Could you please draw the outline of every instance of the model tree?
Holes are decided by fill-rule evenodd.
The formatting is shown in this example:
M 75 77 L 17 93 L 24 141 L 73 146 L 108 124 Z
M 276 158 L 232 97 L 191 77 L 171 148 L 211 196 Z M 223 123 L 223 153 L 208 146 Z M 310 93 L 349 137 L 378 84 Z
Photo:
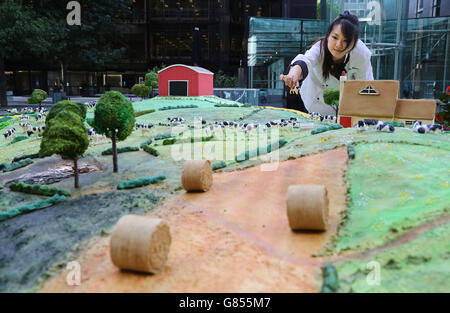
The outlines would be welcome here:
M 133 130 L 135 123 L 135 116 L 132 104 L 124 95 L 116 91 L 109 91 L 102 95 L 97 104 L 94 117 L 94 128 L 96 132 L 105 135 L 112 140 L 113 160 L 113 171 L 118 173 L 117 149 L 116 142 L 124 140 L 130 135 Z
M 41 104 L 47 97 L 48 96 L 46 92 L 43 90 L 39 89 L 35 89 L 32 93 L 30 98 L 28 99 L 28 103 L 31 104 L 39 104 L 39 112 L 40 112 L 42 107 Z
M 73 165 L 75 181 L 74 185 L 76 189 L 79 188 L 78 166 L 78 158 L 85 152 L 89 145 L 87 130 L 84 124 L 84 120 L 77 114 L 69 109 L 62 109 L 56 116 L 47 121 L 47 125 L 41 143 L 39 155 L 42 157 L 58 154 L 64 159 L 69 159 L 73 160 Z
M 327 88 L 329 89 L 325 89 L 323 94 L 324 100 L 324 102 L 332 107 L 335 110 L 335 114 L 337 117 L 339 105 L 339 89 L 337 88 Z
M 46 118 L 46 126 L 48 126 L 48 122 L 55 117 L 62 111 L 66 111 L 67 110 L 72 112 L 76 114 L 84 121 L 84 120 L 86 116 L 87 110 L 85 105 L 81 103 L 78 103 L 67 100 L 63 100 L 58 102 L 54 105 L 52 107 Z
M 145 85 L 148 87 L 150 87 L 150 92 L 148 93 L 151 93 L 154 88 L 158 88 L 158 75 L 156 70 L 154 68 L 153 70 L 146 74 L 145 77 Z
M 132 87 L 131 91 L 133 94 L 139 97 L 143 98 L 147 97 L 150 93 L 152 89 L 149 87 L 143 84 L 136 84 Z

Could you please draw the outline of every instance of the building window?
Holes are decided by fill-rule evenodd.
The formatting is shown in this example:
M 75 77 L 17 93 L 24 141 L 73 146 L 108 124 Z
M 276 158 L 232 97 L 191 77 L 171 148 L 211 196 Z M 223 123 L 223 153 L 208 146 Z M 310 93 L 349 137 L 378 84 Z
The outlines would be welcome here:
M 418 18 L 422 16 L 423 10 L 423 0 L 417 0 L 416 13 L 416 18 Z
M 379 93 L 369 85 L 368 86 L 359 92 L 359 94 L 364 95 L 379 95 Z
M 440 16 L 440 2 L 442 1 L 438 0 L 433 0 L 432 15 L 433 17 L 437 17 Z

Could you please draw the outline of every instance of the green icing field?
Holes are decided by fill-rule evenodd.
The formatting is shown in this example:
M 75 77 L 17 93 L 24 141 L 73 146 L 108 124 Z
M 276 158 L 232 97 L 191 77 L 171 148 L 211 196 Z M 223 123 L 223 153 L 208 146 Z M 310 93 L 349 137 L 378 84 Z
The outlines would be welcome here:
M 71 199 L 61 204 L 13 218 L 0 224 L 0 243 L 8 246 L 0 254 L 0 291 L 16 291 L 33 290 L 55 270 L 53 264 L 59 264 L 74 252 L 71 238 L 75 235 L 77 247 L 112 226 L 124 214 L 131 212 L 139 213 L 153 209 L 160 201 L 181 189 L 180 177 L 182 165 L 189 150 L 194 157 L 193 148 L 200 148 L 198 157 L 210 159 L 213 163 L 225 160 L 226 166 L 216 171 L 231 171 L 257 165 L 269 161 L 283 161 L 351 145 L 355 148 L 355 159 L 349 160 L 345 178 L 348 184 L 348 207 L 338 232 L 322 255 L 329 256 L 346 252 L 356 256 L 368 251 L 375 253 L 371 260 L 378 260 L 382 266 L 382 282 L 380 286 L 371 286 L 366 283 L 368 260 L 341 262 L 337 267 L 340 283 L 340 292 L 417 291 L 450 291 L 449 272 L 444 265 L 449 256 L 449 223 L 430 229 L 422 235 L 404 244 L 395 245 L 388 250 L 378 251 L 398 238 L 407 235 L 424 223 L 448 218 L 450 206 L 450 134 L 417 134 L 410 129 L 397 127 L 394 133 L 380 133 L 373 130 L 361 132 L 351 128 L 334 130 L 312 135 L 310 129 L 302 129 L 245 133 L 236 130 L 214 133 L 212 138 L 202 141 L 211 134 L 192 129 L 195 118 L 200 117 L 211 124 L 217 121 L 256 122 L 263 124 L 271 120 L 294 117 L 300 118 L 301 123 L 312 123 L 315 130 L 329 124 L 310 120 L 292 111 L 271 109 L 262 107 L 215 107 L 215 105 L 233 105 L 237 103 L 212 96 L 198 97 L 158 97 L 133 103 L 136 112 L 156 111 L 136 117 L 136 123 L 151 123 L 156 126 L 151 134 L 136 130 L 124 141 L 118 143 L 118 147 L 140 146 L 151 138 L 149 146 L 159 151 L 160 155 L 156 157 L 142 150 L 118 154 L 119 173 L 112 173 L 112 156 L 102 156 L 101 152 L 111 147 L 111 141 L 92 142 L 80 161 L 98 167 L 97 171 L 80 175 L 80 190 L 73 190 L 73 176 L 50 185 L 69 190 L 72 195 Z M 9 191 L 7 183 L 20 175 L 42 172 L 63 161 L 57 157 L 33 159 L 34 163 L 11 172 L 0 174 L 0 213 L 45 198 L 40 196 Z M 40 139 L 33 137 L 12 144 L 8 141 L 0 140 L 0 163 L 10 164 L 14 158 L 39 151 Z M 278 139 L 286 140 L 287 144 L 275 151 L 243 162 L 235 162 L 236 155 L 265 146 Z M 126 191 L 116 190 L 118 182 L 165 174 L 168 179 L 155 184 Z M 184 117 L 186 127 L 172 133 L 173 144 L 162 145 L 164 140 L 155 140 L 155 135 L 171 133 L 167 117 Z M 53 243 L 47 234 L 45 251 L 40 249 L 41 231 L 52 232 L 62 240 L 59 244 Z M 0 123 L 0 127 L 15 127 L 18 135 L 22 135 L 18 116 Z M 72 222 L 60 225 L 57 221 L 63 218 L 68 213 Z M 198 106 L 193 108 L 159 110 L 170 106 Z M 23 260 L 32 258 L 36 260 L 36 264 L 24 264 Z M 94 117 L 94 109 L 88 109 L 87 119 Z M 22 266 L 16 270 L 16 263 Z
M 351 203 L 348 209 L 347 219 L 340 229 L 338 238 L 335 243 L 337 250 L 360 249 L 372 248 L 386 243 L 411 228 L 429 219 L 435 218 L 450 207 L 450 190 L 449 186 L 450 166 L 450 151 L 427 146 L 416 145 L 412 150 L 411 145 L 400 144 L 375 143 L 377 144 L 360 144 L 355 147 L 356 158 L 351 162 L 347 175 L 349 184 Z
M 379 254 L 372 258 L 358 261 L 351 261 L 337 267 L 339 275 L 340 287 L 338 292 L 449 292 L 450 270 L 449 264 L 450 260 L 450 222 L 446 224 L 432 229 L 415 238 L 403 245 Z M 374 266 L 368 263 L 376 261 L 379 265 L 379 280 L 377 280 L 376 271 Z

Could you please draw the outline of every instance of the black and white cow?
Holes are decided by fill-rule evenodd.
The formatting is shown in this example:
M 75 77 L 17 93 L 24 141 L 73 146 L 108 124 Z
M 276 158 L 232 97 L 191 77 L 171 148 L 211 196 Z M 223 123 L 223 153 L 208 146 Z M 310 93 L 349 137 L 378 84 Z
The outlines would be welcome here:
M 185 122 L 185 119 L 182 117 L 168 117 L 168 121 L 173 125 L 177 125 Z
M 417 132 L 422 134 L 424 133 L 428 133 L 432 132 L 433 133 L 438 132 L 438 133 L 443 131 L 443 126 L 439 124 L 430 124 L 422 125 L 422 121 L 418 120 L 414 122 L 413 129 L 413 130 Z
M 325 115 L 324 119 L 326 122 L 330 122 L 332 123 L 336 121 L 336 116 L 332 115 Z
M 45 128 L 45 126 L 30 126 L 28 130 L 27 129 L 27 134 L 29 137 L 34 134 L 34 135 L 38 136 L 37 135 L 44 132 Z
M 394 126 L 390 124 L 385 122 L 379 121 L 376 127 L 377 132 L 378 131 L 387 132 L 393 132 L 395 131 L 395 127 Z
M 35 118 L 37 122 L 43 119 L 44 118 L 44 114 L 40 113 L 38 113 L 35 117 Z
M 25 132 L 26 134 L 26 132 L 32 125 L 28 122 L 22 122 L 24 123 L 19 123 L 19 125 L 22 129 L 24 134 Z
M 145 133 L 148 132 L 152 132 L 154 129 L 154 125 L 150 123 L 151 124 L 136 123 L 135 125 L 136 129 L 141 129 L 141 134 L 143 137 Z
M 95 132 L 94 128 L 88 128 L 88 134 L 89 140 L 91 140 L 95 142 L 97 142 L 101 140 L 106 140 L 106 136 L 102 134 L 99 134 Z
M 11 128 L 9 129 L 3 134 L 5 139 L 8 140 L 12 139 L 10 138 L 12 137 L 16 137 L 15 128 Z
M 376 128 L 378 125 L 380 121 L 379 120 L 371 119 L 365 119 L 363 120 L 359 120 L 354 126 L 354 128 L 361 131 L 364 130 L 368 130 L 371 128 Z

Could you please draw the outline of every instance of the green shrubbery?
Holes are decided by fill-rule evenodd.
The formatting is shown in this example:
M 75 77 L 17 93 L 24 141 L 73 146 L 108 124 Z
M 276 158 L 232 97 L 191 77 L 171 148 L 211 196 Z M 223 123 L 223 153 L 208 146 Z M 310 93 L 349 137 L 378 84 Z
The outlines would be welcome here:
M 138 117 L 143 115 L 148 114 L 155 112 L 155 110 L 153 109 L 149 110 L 147 110 L 136 112 L 135 113 L 135 117 Z
M 66 200 L 66 197 L 62 195 L 55 194 L 54 196 L 48 199 L 43 200 L 39 200 L 35 202 L 32 204 L 25 205 L 17 209 L 11 209 L 5 212 L 0 212 L 0 221 L 6 220 L 20 214 L 27 213 L 40 209 L 48 207 L 55 204 Z
M 158 176 L 146 177 L 142 177 L 138 179 L 134 180 L 126 181 L 119 182 L 117 189 L 130 189 L 145 186 L 151 184 L 157 183 L 166 179 L 166 175 L 156 175 Z
M 196 105 L 180 105 L 176 106 L 171 106 L 163 107 L 159 108 L 159 111 L 170 110 L 175 109 L 179 109 L 194 108 L 198 108 L 198 106 Z
M 32 160 L 28 158 L 23 160 L 22 160 L 18 162 L 14 162 L 8 165 L 1 170 L 1 171 L 6 172 L 12 171 L 26 166 L 34 162 Z
M 213 105 L 216 107 L 241 107 L 237 104 L 215 104 L 217 105 Z
M 134 146 L 126 146 L 128 147 L 117 148 L 117 153 L 122 153 L 135 151 L 139 151 L 139 148 Z M 105 150 L 100 154 L 105 155 L 112 155 L 113 153 L 113 152 L 112 148 L 109 148 Z
M 19 135 L 21 136 L 16 136 L 11 142 L 10 144 L 13 144 L 18 142 L 24 140 L 28 139 L 30 137 L 23 135 Z
M 354 146 L 351 144 L 347 144 L 347 148 L 348 156 L 350 159 L 354 159 L 355 157 L 355 153 Z
M 19 157 L 15 157 L 12 162 L 18 162 L 25 159 L 29 158 L 30 159 L 34 159 L 39 158 L 39 153 L 35 153 L 33 154 L 29 154 L 23 155 Z
M 163 141 L 163 145 L 171 145 L 175 143 L 177 139 L 175 138 L 169 138 L 164 140 Z
M 284 146 L 288 142 L 284 139 L 279 139 L 278 142 L 273 142 L 268 145 L 263 149 L 259 147 L 253 150 L 247 150 L 244 152 L 239 154 L 235 157 L 235 161 L 237 162 L 241 162 L 260 155 L 272 152 Z
M 311 131 L 312 136 L 313 135 L 328 131 L 333 130 L 335 130 L 343 128 L 343 126 L 339 124 L 331 124 L 331 125 L 315 129 Z
M 150 145 L 152 143 L 152 139 L 150 138 L 148 139 L 140 144 L 140 146 L 141 150 L 144 146 L 145 145 Z
M 131 88 L 131 92 L 135 95 L 139 97 L 145 98 L 148 97 L 152 90 L 151 87 L 147 86 L 144 84 L 136 84 Z
M 33 185 L 27 184 L 23 182 L 13 182 L 9 187 L 12 191 L 21 192 L 32 194 L 42 195 L 47 196 L 52 196 L 56 194 L 60 195 L 69 196 L 71 195 L 69 191 L 58 187 L 36 184 Z
M 161 134 L 157 134 L 154 138 L 155 140 L 159 140 L 171 138 L 172 137 L 171 133 L 165 133 Z
M 324 293 L 332 293 L 337 292 L 339 285 L 339 281 L 337 271 L 336 269 L 331 263 L 327 262 L 322 268 L 322 272 L 323 280 L 321 292 Z
M 201 141 L 204 142 L 206 142 L 212 140 L 214 137 L 214 135 L 209 136 L 205 137 L 206 136 L 201 137 Z M 193 143 L 197 141 L 199 142 L 200 140 L 194 137 L 191 137 L 190 140 L 191 143 Z
M 149 146 L 150 145 L 144 145 L 143 148 L 144 151 L 150 154 L 155 156 L 159 156 L 160 155 L 159 151 L 154 148 Z
M 227 166 L 226 162 L 222 160 L 223 161 L 219 161 L 212 164 L 212 169 L 213 171 L 219 169 L 223 168 Z

